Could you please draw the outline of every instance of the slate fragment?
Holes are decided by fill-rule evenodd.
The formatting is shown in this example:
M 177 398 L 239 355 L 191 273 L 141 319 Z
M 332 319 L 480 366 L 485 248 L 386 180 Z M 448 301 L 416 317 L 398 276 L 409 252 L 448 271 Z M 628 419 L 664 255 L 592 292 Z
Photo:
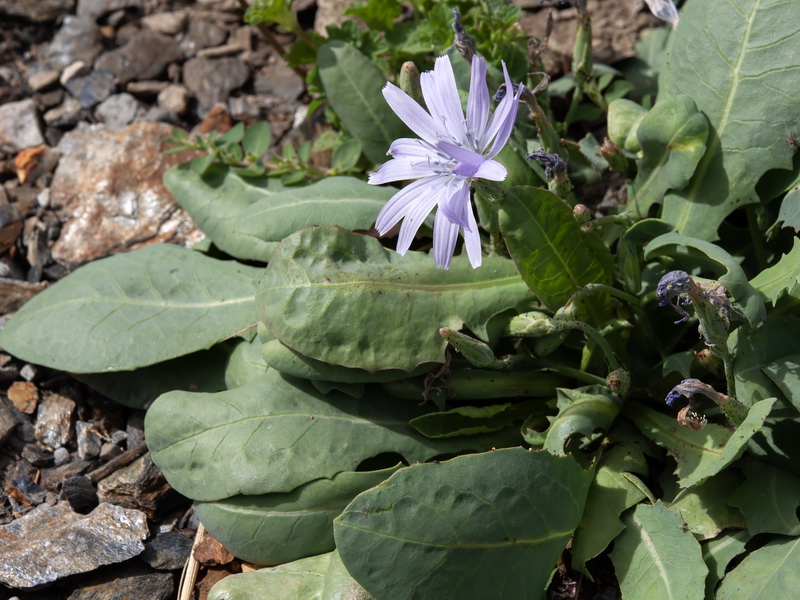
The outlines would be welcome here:
M 106 504 L 102 504 L 88 515 L 82 515 L 71 510 L 67 503 L 60 503 L 53 506 L 42 504 L 24 516 L 7 525 L 0 527 L 0 555 L 4 556 L 0 564 L 0 583 L 17 588 L 29 588 L 51 582 L 73 574 L 91 571 L 102 565 L 117 563 L 138 555 L 145 549 L 141 541 L 149 535 L 145 515 L 138 511 Z

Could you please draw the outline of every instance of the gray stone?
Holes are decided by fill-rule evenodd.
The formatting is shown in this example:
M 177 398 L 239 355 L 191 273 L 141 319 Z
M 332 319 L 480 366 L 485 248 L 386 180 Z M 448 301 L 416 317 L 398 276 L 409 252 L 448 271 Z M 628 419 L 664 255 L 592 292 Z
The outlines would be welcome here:
M 67 503 L 62 502 L 55 505 L 41 504 L 29 513 L 7 525 L 0 527 L 0 555 L 4 556 L 0 564 L 0 582 L 15 588 L 29 588 L 52 582 L 67 576 L 93 570 L 101 566 L 120 562 L 135 557 L 144 550 L 142 541 L 149 535 L 145 515 L 138 511 L 102 503 L 87 516 L 72 511 Z
M 90 108 L 97 105 L 104 100 L 114 92 L 116 88 L 114 81 L 114 74 L 106 70 L 95 70 L 87 75 L 74 77 L 67 83 L 66 88 L 71 94 L 77 98 L 82 108 Z
M 144 106 L 130 94 L 122 93 L 111 96 L 102 102 L 95 110 L 95 116 L 110 127 L 121 127 L 132 123 L 136 118 L 144 113 Z
M 72 439 L 72 425 L 75 415 L 76 405 L 74 401 L 60 394 L 50 393 L 38 406 L 35 428 L 35 437 L 37 441 L 51 448 L 56 448 L 64 446 Z
M 123 47 L 103 53 L 95 62 L 95 68 L 110 71 L 114 74 L 118 82 L 123 85 L 134 80 L 143 80 L 156 78 L 166 69 L 168 64 L 183 59 L 183 54 L 177 44 L 172 38 L 145 29 L 135 33 L 129 41 Z
M 217 59 L 196 58 L 187 61 L 184 67 L 184 82 L 187 87 L 194 94 L 204 111 L 209 111 L 215 104 L 226 102 L 230 92 L 242 86 L 248 80 L 250 73 L 246 65 L 236 57 L 226 57 Z
M 142 17 L 141 21 L 141 25 L 158 33 L 169 35 L 175 35 L 183 31 L 187 20 L 187 13 L 184 11 L 177 11 L 173 12 L 163 12 Z
M 75 0 L 0 0 L 0 13 L 23 18 L 37 22 L 44 22 L 51 21 L 71 11 L 75 4 Z
M 184 86 L 179 84 L 171 84 L 158 94 L 157 100 L 160 107 L 168 109 L 178 115 L 183 115 L 186 111 L 188 107 L 188 103 L 190 96 L 188 89 Z
M 2 447 L 11 436 L 16 428 L 17 422 L 13 415 L 12 410 L 0 402 L 0 447 Z
M 296 100 L 305 89 L 305 83 L 300 76 L 295 73 L 292 69 L 286 66 L 284 62 L 275 60 L 268 65 L 258 71 L 255 76 L 254 85 L 254 89 L 257 94 L 270 95 L 276 96 L 290 102 Z
M 77 12 L 78 16 L 96 19 L 104 15 L 121 9 L 134 7 L 137 8 L 143 8 L 146 0 L 78 0 Z
M 58 467 L 68 463 L 71 457 L 69 451 L 65 448 L 61 447 L 56 449 L 53 456 L 54 458 L 54 466 Z
M 218 46 L 224 43 L 228 35 L 227 31 L 209 20 L 195 17 L 190 19 L 188 30 L 180 43 L 180 47 L 186 57 L 193 57 L 201 49 Z
M 0 151 L 9 154 L 14 154 L 23 149 L 44 144 L 44 140 L 39 125 L 35 104 L 32 98 L 20 101 L 7 103 L 0 106 Z
M 69 127 L 74 125 L 79 121 L 81 112 L 81 106 L 79 100 L 71 96 L 67 96 L 61 105 L 46 112 L 43 116 L 44 121 L 51 127 Z
M 73 130 L 64 135 L 58 147 L 62 154 L 51 185 L 51 200 L 65 221 L 60 236 L 51 249 L 53 258 L 69 267 L 144 244 L 172 241 L 181 244 L 200 236 L 188 215 L 179 210 L 162 181 L 164 172 L 173 165 L 186 159 L 180 154 L 164 155 L 160 152 L 163 141 L 170 136 L 173 127 L 158 123 L 138 123 L 123 129 L 113 131 L 99 125 L 85 130 Z
M 155 538 L 145 544 L 145 550 L 139 558 L 153 568 L 161 570 L 176 570 L 182 568 L 191 553 L 193 539 L 175 531 L 158 534 Z
M 140 120 L 144 122 L 157 123 L 157 122 L 170 124 L 176 127 L 181 127 L 183 124 L 179 116 L 169 109 L 154 106 L 149 109 Z
M 78 449 L 78 456 L 82 459 L 88 459 L 96 457 L 99 455 L 102 442 L 99 431 L 95 425 L 88 422 L 78 421 L 76 424 L 76 433 Z
M 100 500 L 117 505 L 144 511 L 151 519 L 158 513 L 173 507 L 182 501 L 182 497 L 169 485 L 161 472 L 153 462 L 151 456 L 147 453 L 126 467 L 115 472 L 98 482 L 98 496 Z
M 55 69 L 62 69 L 79 59 L 90 65 L 102 50 L 100 30 L 94 21 L 90 18 L 67 15 L 61 27 L 43 53 L 43 59 Z
M 130 564 L 121 569 L 106 570 L 91 578 L 88 582 L 82 581 L 80 587 L 67 596 L 65 600 L 125 600 L 129 599 L 164 600 L 171 600 L 175 598 L 174 579 L 172 573 L 159 573 L 150 571 L 143 565 Z
M 33 91 L 36 92 L 43 90 L 58 82 L 60 74 L 57 70 L 51 70 L 49 69 L 30 73 L 27 77 L 28 84 Z

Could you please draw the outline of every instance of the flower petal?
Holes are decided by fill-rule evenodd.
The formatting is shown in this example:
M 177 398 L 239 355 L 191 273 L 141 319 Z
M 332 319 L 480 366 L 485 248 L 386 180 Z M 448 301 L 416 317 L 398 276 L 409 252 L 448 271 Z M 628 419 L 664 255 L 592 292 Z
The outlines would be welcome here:
M 470 227 L 462 229 L 462 235 L 464 239 L 464 244 L 471 264 L 474 269 L 480 267 L 482 263 L 481 242 L 480 236 L 472 207 L 468 207 L 468 220 Z
M 433 71 L 422 73 L 420 79 L 424 98 L 439 131 L 446 134 L 453 141 L 462 142 L 466 137 L 466 122 L 462 108 L 451 64 L 448 55 L 437 58 Z
M 470 187 L 467 179 L 463 179 L 450 184 L 439 204 L 439 209 L 448 220 L 464 228 L 469 228 L 468 213 L 470 209 Z
M 452 222 L 443 215 L 437 214 L 434 224 L 433 241 L 433 247 L 434 263 L 437 268 L 444 269 L 449 269 L 458 235 L 459 227 L 457 224 Z
M 439 178 L 433 180 L 427 185 L 427 189 L 423 189 L 414 202 L 407 203 L 407 211 L 399 232 L 397 244 L 397 252 L 403 255 L 407 252 L 418 230 L 427 216 L 440 200 L 444 191 L 443 179 Z M 438 185 L 440 189 L 436 189 Z
M 392 109 L 409 128 L 420 137 L 428 142 L 435 143 L 440 136 L 440 129 L 432 117 L 414 100 L 399 88 L 391 83 L 387 83 L 382 90 L 385 99 Z
M 512 95 L 512 84 L 505 64 L 503 61 L 503 68 L 506 87 L 507 92 L 495 110 L 493 115 L 481 141 L 483 151 L 493 139 L 495 140 L 491 150 L 487 155 L 488 158 L 493 158 L 500 151 L 507 141 L 513 128 L 516 117 L 519 100 L 521 93 L 524 88 L 519 84 L 517 95 Z
M 437 185 L 438 179 L 423 179 L 414 182 L 401 190 L 392 197 L 381 210 L 377 218 L 375 227 L 381 236 L 385 234 L 391 229 L 407 214 L 411 211 L 414 204 L 424 201 L 424 197 L 435 196 L 435 191 L 441 186 Z
M 441 160 L 445 160 L 448 158 L 440 149 L 433 145 L 417 138 L 399 138 L 392 143 L 388 154 L 395 158 L 402 157 L 423 157 L 434 156 Z
M 377 171 L 369 173 L 368 183 L 375 185 L 412 179 L 416 179 L 433 176 L 442 174 L 440 168 L 433 164 L 424 157 L 420 158 L 416 157 L 411 158 L 407 157 L 391 159 L 380 166 Z
M 467 105 L 467 120 L 466 125 L 468 138 L 472 139 L 473 149 L 480 151 L 479 145 L 485 130 L 487 122 L 490 102 L 488 87 L 486 81 L 486 64 L 484 58 L 477 56 L 473 57 L 472 64 L 469 95 Z
M 485 160 L 480 166 L 474 174 L 473 178 L 487 179 L 493 181 L 504 181 L 507 175 L 507 168 L 495 160 Z

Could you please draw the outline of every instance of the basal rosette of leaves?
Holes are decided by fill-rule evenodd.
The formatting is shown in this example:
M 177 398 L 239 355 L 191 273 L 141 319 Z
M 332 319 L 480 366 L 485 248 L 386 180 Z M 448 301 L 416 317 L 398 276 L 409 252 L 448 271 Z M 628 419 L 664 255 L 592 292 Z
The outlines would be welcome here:
M 800 248 L 797 197 L 800 167 L 792 141 L 800 112 L 798 6 L 784 0 L 687 0 L 674 31 L 655 31 L 640 42 L 638 59 L 616 71 L 591 63 L 591 23 L 582 10 L 571 75 L 537 90 L 541 43 L 525 47 L 511 22 L 479 27 L 483 3 L 459 1 L 460 24 L 486 62 L 491 95 L 504 80 L 500 60 L 506 60 L 512 82 L 525 84 L 513 132 L 495 160 L 508 172 L 496 185 L 474 180 L 468 206 L 475 211 L 483 264 L 474 269 L 460 241 L 448 270 L 433 264 L 434 215 L 407 212 L 419 229 L 402 257 L 391 232 L 381 239 L 373 228 L 379 212 L 402 188 L 368 185 L 367 178 L 397 138 L 414 139 L 380 92 L 410 57 L 425 71 L 437 56 L 449 56 L 460 100 L 446 111 L 470 110 L 470 63 L 451 47 L 453 18 L 435 3 L 413 2 L 411 21 L 395 20 L 399 2 L 374 0 L 353 9 L 369 29 L 347 26 L 299 39 L 291 54 L 315 65 L 310 88 L 325 105 L 332 132 L 325 139 L 263 158 L 269 144 L 263 123 L 208 140 L 176 135 L 175 143 L 205 149 L 207 156 L 169 170 L 164 182 L 208 238 L 192 251 L 159 244 L 85 265 L 25 304 L 0 332 L 0 347 L 24 360 L 66 371 L 124 405 L 147 408 L 146 436 L 153 458 L 174 488 L 191 499 L 205 528 L 242 560 L 274 566 L 223 580 L 211 598 L 535 598 L 544 596 L 559 557 L 601 595 L 611 564 L 623 598 L 790 598 L 797 585 L 800 471 Z M 627 181 L 627 200 L 610 208 L 586 208 L 586 191 L 614 173 Z M 428 139 L 424 151 L 449 163 L 436 176 L 458 176 L 481 161 Z M 252 16 L 291 30 L 291 2 L 257 2 Z M 436 218 L 460 219 L 443 195 Z M 332 151 L 330 167 L 310 158 L 317 151 Z M 610 142 L 584 134 L 607 126 Z M 658 90 L 636 86 L 658 74 Z

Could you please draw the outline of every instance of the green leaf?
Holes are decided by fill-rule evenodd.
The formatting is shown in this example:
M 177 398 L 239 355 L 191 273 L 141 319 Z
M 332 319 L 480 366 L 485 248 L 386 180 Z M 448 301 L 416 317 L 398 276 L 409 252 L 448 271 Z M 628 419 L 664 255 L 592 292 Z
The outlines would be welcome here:
M 424 464 L 402 469 L 382 484 L 357 496 L 334 523 L 336 544 L 346 568 L 365 589 L 378 598 L 458 598 L 462 600 L 496 598 L 535 598 L 543 593 L 555 563 L 580 519 L 592 472 L 582 470 L 571 457 L 556 458 L 547 453 L 512 448 L 476 455 L 463 456 L 438 464 Z
M 777 359 L 769 365 L 762 367 L 762 371 L 775 383 L 787 399 L 800 411 L 800 354 L 796 354 Z
M 777 221 L 783 223 L 782 227 L 789 227 L 793 229 L 796 234 L 800 231 L 800 189 L 796 188 L 789 191 L 782 201 L 778 216 Z
M 608 249 L 594 232 L 582 232 L 569 207 L 553 193 L 543 189 L 525 186 L 510 188 L 500 204 L 500 226 L 510 253 L 522 277 L 528 286 L 547 307 L 554 309 L 561 308 L 577 289 L 589 283 L 610 283 L 611 257 Z
M 661 98 L 640 122 L 637 129 L 637 137 L 644 156 L 638 162 L 638 173 L 632 184 L 628 207 L 641 217 L 647 217 L 650 206 L 661 202 L 667 190 L 680 190 L 689 181 L 705 151 L 708 134 L 708 123 L 706 117 L 698 111 L 693 99 L 683 94 Z
M 775 265 L 763 270 L 751 280 L 751 285 L 767 300 L 774 306 L 785 291 L 791 291 L 796 285 L 800 284 L 800 238 L 795 238 L 791 251 L 783 256 Z M 800 206 L 800 197 L 798 197 L 797 205 Z
M 263 342 L 256 337 L 251 341 L 243 340 L 236 345 L 228 359 L 224 371 L 224 377 L 225 387 L 217 390 L 191 389 L 191 391 L 219 391 L 223 389 L 233 389 L 254 381 L 262 376 L 269 367 L 262 356 L 262 350 Z
M 765 424 L 750 440 L 747 447 L 747 454 L 754 457 L 763 462 L 782 468 L 800 477 L 800 465 L 797 459 L 800 454 L 800 421 L 797 417 L 797 409 L 787 405 L 782 406 L 778 405 L 771 413 Z
M 649 259 L 658 254 L 663 254 L 669 252 L 662 249 L 669 247 L 677 247 L 678 251 L 687 247 L 696 249 L 716 265 L 720 274 L 718 279 L 729 292 L 747 318 L 749 323 L 754 326 L 766 320 L 766 310 L 760 296 L 753 286 L 749 283 L 743 270 L 737 261 L 723 249 L 711 243 L 685 236 L 678 233 L 666 233 L 651 241 L 647 246 L 645 253 L 645 258 Z
M 648 466 L 642 452 L 633 444 L 624 444 L 613 447 L 603 455 L 588 493 L 585 509 L 580 524 L 575 532 L 572 544 L 572 568 L 588 574 L 585 563 L 600 554 L 625 527 L 619 518 L 620 514 L 643 499 L 645 495 L 626 475 L 632 472 L 647 476 Z
M 558 389 L 558 404 L 559 412 L 556 417 L 547 417 L 553 422 L 547 432 L 544 448 L 556 456 L 561 456 L 571 452 L 577 447 L 582 447 L 609 431 L 622 406 L 622 399 L 609 393 L 603 393 L 597 387 L 589 387 L 582 389 Z
M 132 370 L 208 348 L 257 321 L 254 302 L 255 282 L 262 270 L 235 263 L 216 260 L 199 253 L 166 244 L 153 245 L 93 262 L 80 268 L 36 296 L 21 308 L 0 333 L 0 346 L 20 359 L 74 373 L 91 373 Z
M 490 319 L 531 298 L 526 286 L 519 278 L 511 261 L 500 257 L 488 257 L 480 269 L 473 269 L 465 256 L 455 258 L 449 270 L 436 269 L 431 258 L 424 253 L 410 252 L 404 257 L 384 249 L 377 239 L 352 234 L 339 228 L 322 227 L 302 230 L 284 239 L 276 250 L 261 282 L 257 302 L 262 320 L 273 335 L 285 344 L 306 356 L 329 363 L 375 371 L 386 369 L 412 370 L 422 363 L 444 362 L 447 343 L 438 332 L 441 326 L 459 330 L 466 326 L 479 338 L 488 341 L 487 325 Z
M 269 123 L 265 121 L 259 121 L 247 128 L 243 138 L 243 146 L 245 151 L 249 154 L 257 158 L 261 158 L 270 147 L 272 139 L 271 128 Z
M 396 139 L 409 136 L 408 129 L 393 112 L 383 97 L 381 91 L 386 83 L 385 77 L 372 61 L 350 44 L 339 41 L 333 41 L 320 46 L 317 59 L 320 78 L 330 104 L 349 133 L 361 142 L 364 154 L 373 163 L 384 162 L 391 143 Z
M 793 126 L 800 111 L 800 96 L 787 92 L 795 87 L 798 71 L 796 56 L 797 34 L 796 28 L 797 12 L 795 3 L 784 0 L 694 0 L 683 6 L 680 24 L 672 36 L 660 82 L 660 98 L 685 94 L 695 101 L 699 110 L 708 118 L 712 132 L 707 143 L 708 149 L 686 189 L 666 195 L 662 218 L 674 224 L 679 233 L 710 241 L 716 239 L 718 226 L 727 215 L 736 208 L 759 201 L 754 187 L 762 175 L 771 169 L 792 169 L 792 151 L 785 142 L 787 128 Z
M 362 153 L 362 146 L 360 140 L 351 138 L 347 140 L 334 149 L 331 160 L 333 168 L 340 172 L 346 172 L 355 167 Z
M 388 369 L 373 373 L 362 369 L 350 368 L 331 364 L 304 356 L 288 347 L 276 338 L 265 343 L 262 348 L 262 355 L 268 365 L 284 374 L 314 381 L 320 381 L 346 383 L 355 383 L 382 382 L 391 381 L 425 373 L 431 369 L 433 365 L 422 365 L 411 373 L 397 369 Z
M 464 406 L 445 411 L 430 413 L 413 419 L 408 423 L 421 434 L 431 438 L 442 438 L 498 431 L 512 425 L 516 422 L 521 422 L 533 412 L 542 412 L 547 409 L 547 404 L 539 400 L 477 407 L 473 406 Z
M 352 6 L 344 11 L 344 15 L 357 17 L 364 21 L 368 28 L 380 31 L 385 31 L 391 28 L 394 21 L 402 15 L 403 9 L 400 3 L 396 0 L 369 0 L 360 6 Z
M 239 559 L 256 564 L 280 564 L 308 556 L 332 551 L 335 547 L 333 533 L 333 519 L 338 516 L 356 495 L 382 482 L 402 465 L 378 471 L 337 473 L 333 478 L 312 481 L 291 492 L 250 496 L 238 496 L 214 502 L 197 502 L 194 507 L 198 517 L 210 534 Z
M 369 230 L 373 225 L 378 214 L 387 201 L 397 192 L 396 188 L 373 186 L 354 177 L 328 177 L 307 187 L 287 189 L 265 197 L 243 209 L 233 222 L 232 233 L 239 240 L 252 240 L 254 247 L 258 247 L 261 260 L 269 260 L 274 249 L 282 239 L 298 230 L 314 225 L 335 225 L 352 230 Z
M 750 462 L 743 467 L 747 479 L 730 497 L 730 504 L 739 508 L 745 516 L 747 527 L 751 535 L 762 533 L 772 533 L 795 536 L 800 535 L 800 522 L 797 515 L 797 509 L 800 504 L 800 479 L 785 470 L 758 462 Z
M 773 540 L 747 557 L 725 577 L 716 596 L 717 600 L 773 600 L 777 598 L 793 598 L 800 586 L 800 538 L 787 538 Z
M 378 391 L 360 401 L 334 392 L 324 397 L 306 382 L 284 378 L 271 368 L 258 380 L 236 389 L 215 394 L 172 392 L 163 395 L 156 400 L 146 415 L 146 437 L 153 459 L 175 490 L 194 500 L 213 501 L 237 495 L 254 495 L 289 492 L 306 483 L 356 469 L 362 461 L 383 453 L 397 453 L 408 463 L 427 460 L 437 455 L 471 449 L 486 449 L 502 440 L 497 437 L 474 437 L 449 440 L 429 440 L 415 433 L 407 424 L 408 420 L 420 415 L 426 409 L 412 404 L 393 402 Z
M 274 247 L 256 238 L 237 235 L 233 225 L 239 213 L 248 206 L 283 189 L 280 183 L 273 179 L 244 177 L 227 167 L 220 165 L 215 166 L 202 177 L 182 163 L 167 171 L 164 176 L 164 184 L 184 210 L 188 212 L 194 221 L 219 249 L 236 258 L 267 261 Z
M 109 373 L 91 373 L 74 374 L 73 376 L 106 397 L 126 406 L 137 408 L 146 407 L 160 395 L 169 391 L 176 390 L 214 392 L 226 389 L 225 372 L 225 363 L 228 359 L 229 351 L 218 345 L 206 351 L 197 352 L 132 371 L 120 371 Z
M 217 140 L 220 145 L 238 144 L 244 137 L 244 123 L 239 122 L 221 136 Z
M 626 407 L 626 413 L 643 433 L 659 445 L 664 447 L 677 461 L 676 473 L 680 479 L 678 483 L 683 489 L 699 484 L 728 466 L 740 456 L 753 434 L 760 429 L 776 400 L 771 398 L 756 403 L 749 411 L 743 423 L 733 432 L 715 424 L 709 423 L 699 432 L 680 426 L 675 419 L 638 404 L 629 403 Z
M 691 533 L 684 529 L 680 514 L 669 510 L 659 500 L 654 506 L 640 505 L 622 517 L 626 528 L 616 539 L 610 556 L 615 568 L 623 598 L 646 598 L 695 600 L 703 597 L 705 578 L 708 570 L 702 559 L 700 546 Z
M 245 13 L 244 21 L 252 25 L 257 25 L 261 23 L 265 23 L 269 25 L 276 24 L 280 26 L 287 31 L 295 31 L 297 28 L 297 19 L 295 14 L 292 9 L 293 0 L 255 0 Z
M 742 482 L 742 476 L 733 470 L 726 470 L 689 489 L 681 491 L 673 502 L 667 504 L 669 509 L 679 511 L 688 530 L 695 534 L 696 539 L 704 540 L 717 536 L 724 528 L 744 528 L 747 524 L 739 511 L 731 507 L 728 502 L 733 492 Z
M 734 558 L 745 551 L 745 544 L 753 537 L 745 530 L 725 532 L 718 537 L 701 544 L 703 552 L 703 558 L 709 570 L 706 580 L 706 598 L 714 598 L 714 591 L 717 585 L 725 575 L 727 567 Z

